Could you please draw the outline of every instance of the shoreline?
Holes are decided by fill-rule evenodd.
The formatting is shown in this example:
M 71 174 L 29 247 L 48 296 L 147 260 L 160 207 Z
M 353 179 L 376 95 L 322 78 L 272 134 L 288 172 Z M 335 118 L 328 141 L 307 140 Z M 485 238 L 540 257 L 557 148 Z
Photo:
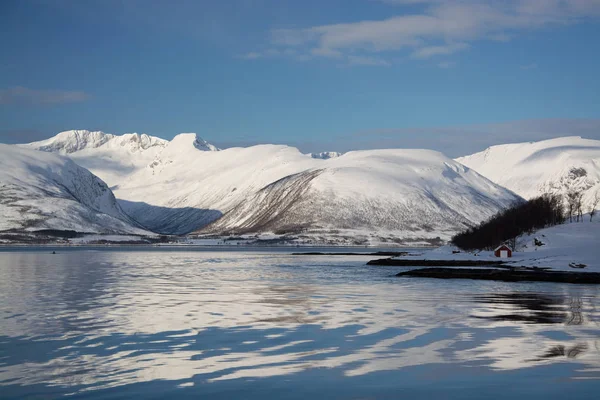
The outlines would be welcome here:
M 510 282 L 548 282 L 578 284 L 600 284 L 600 273 L 596 272 L 587 272 L 553 271 L 529 269 L 524 269 L 529 267 L 523 267 L 523 269 L 500 269 L 493 268 L 483 269 L 461 268 L 423 268 L 397 273 L 395 277 L 414 277 L 423 278 L 446 279 L 488 280 Z
M 485 267 L 506 265 L 506 262 L 502 261 L 486 260 L 439 260 L 417 259 L 403 259 L 386 258 L 368 261 L 367 265 L 386 266 L 411 267 L 421 267 L 425 266 L 438 267 Z M 508 265 L 507 268 L 511 268 Z

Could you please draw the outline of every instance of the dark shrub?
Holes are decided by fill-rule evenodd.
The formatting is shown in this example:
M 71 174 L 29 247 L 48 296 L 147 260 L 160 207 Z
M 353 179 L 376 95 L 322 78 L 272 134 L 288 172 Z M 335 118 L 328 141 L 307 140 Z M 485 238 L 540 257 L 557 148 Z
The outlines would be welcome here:
M 531 233 L 538 229 L 563 223 L 564 219 L 563 205 L 560 197 L 555 195 L 544 195 L 518 204 L 498 213 L 480 224 L 454 236 L 451 242 L 458 247 L 465 250 L 491 250 L 504 243 L 510 243 L 514 249 L 515 240 L 518 236 L 525 233 Z

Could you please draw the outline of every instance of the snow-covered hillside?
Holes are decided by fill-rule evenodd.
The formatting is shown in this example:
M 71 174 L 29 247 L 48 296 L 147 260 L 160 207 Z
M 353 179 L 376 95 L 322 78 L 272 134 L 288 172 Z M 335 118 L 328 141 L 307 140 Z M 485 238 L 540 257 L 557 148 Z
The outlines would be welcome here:
M 234 233 L 295 232 L 310 230 L 322 235 L 351 237 L 368 231 L 380 236 L 409 239 L 436 238 L 446 239 L 466 226 L 478 222 L 518 199 L 515 195 L 437 152 L 421 150 L 395 150 L 359 151 L 316 158 L 310 154 L 303 154 L 295 148 L 281 145 L 265 145 L 219 150 L 193 134 L 180 134 L 170 141 L 153 140 L 154 145 L 137 147 L 129 142 L 133 135 L 94 140 L 98 145 L 50 146 L 46 141 L 28 145 L 38 149 L 62 152 L 110 183 L 124 210 L 133 218 L 152 230 L 163 233 L 183 234 L 198 230 L 219 219 L 202 232 L 213 234 Z M 76 140 L 62 137 L 61 141 L 70 143 Z M 81 148 L 67 153 L 67 149 Z M 74 136 L 72 132 L 61 136 Z M 56 144 L 58 137 L 50 141 Z
M 598 246 L 598 239 L 600 235 L 600 219 L 597 214 L 591 222 L 590 215 L 584 215 L 583 222 L 569 222 L 539 230 L 530 234 L 525 234 L 517 238 L 517 246 L 511 258 L 503 260 L 510 266 L 535 267 L 561 271 L 592 272 L 600 272 L 600 250 Z M 402 259 L 429 260 L 448 260 L 499 261 L 492 251 L 465 252 L 453 246 L 444 246 L 424 253 L 401 257 Z
M 48 229 L 61 230 L 71 230 L 80 232 L 149 234 L 123 212 L 112 193 L 105 183 L 88 171 L 67 158 L 52 154 L 0 144 L 0 227 L 0 231 L 11 230 L 24 230 L 31 231 Z
M 311 236 L 348 235 L 356 234 L 410 240 L 439 237 L 446 240 L 459 230 L 484 219 L 518 199 L 513 194 L 437 152 L 425 150 L 377 150 L 351 152 L 336 158 L 325 160 L 313 160 L 303 171 L 287 176 L 268 185 L 243 201 L 217 221 L 200 232 L 207 232 L 244 234 L 265 232 L 305 234 Z
M 547 267 L 556 270 L 566 270 L 586 272 L 600 272 L 598 240 L 600 236 L 600 220 L 597 215 L 595 219 L 590 222 L 590 215 L 585 215 L 582 222 L 567 223 L 543 229 L 531 234 L 519 237 L 517 243 L 517 252 L 513 253 L 516 263 L 523 261 L 529 266 Z M 536 239 L 542 246 L 536 246 Z
M 218 234 L 237 231 L 251 232 L 298 231 L 298 227 L 319 229 L 333 236 L 339 230 L 365 230 L 392 231 L 404 237 L 447 237 L 467 224 L 477 222 L 516 200 L 516 196 L 436 152 L 393 150 L 352 152 L 333 159 L 315 159 L 287 146 L 263 145 L 246 148 L 233 148 L 215 152 L 198 151 L 193 144 L 197 139 L 194 135 L 178 135 L 149 167 L 134 174 L 117 188 L 116 195 L 122 199 L 128 213 L 146 225 L 159 230 L 183 233 L 200 228 L 224 215 L 223 219 L 205 231 Z
M 481 152 L 456 159 L 461 163 L 525 198 L 531 198 L 546 193 L 565 194 L 571 189 L 581 190 L 585 193 L 583 199 L 584 209 L 587 213 L 596 193 L 600 193 L 600 141 L 584 139 L 580 137 L 565 137 L 544 141 L 493 146 Z

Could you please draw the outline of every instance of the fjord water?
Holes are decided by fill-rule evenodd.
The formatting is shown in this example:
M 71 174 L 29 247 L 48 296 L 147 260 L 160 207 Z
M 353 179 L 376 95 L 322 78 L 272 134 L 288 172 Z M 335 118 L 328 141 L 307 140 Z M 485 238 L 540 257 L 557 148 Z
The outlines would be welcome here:
M 366 266 L 369 256 L 294 256 L 287 251 L 265 249 L 261 251 L 122 250 L 110 249 L 68 249 L 28 251 L 14 250 L 0 252 L 0 398 L 98 398 L 391 399 L 404 397 L 459 398 L 596 398 L 600 385 L 600 287 L 583 285 L 436 280 L 393 277 L 403 268 Z

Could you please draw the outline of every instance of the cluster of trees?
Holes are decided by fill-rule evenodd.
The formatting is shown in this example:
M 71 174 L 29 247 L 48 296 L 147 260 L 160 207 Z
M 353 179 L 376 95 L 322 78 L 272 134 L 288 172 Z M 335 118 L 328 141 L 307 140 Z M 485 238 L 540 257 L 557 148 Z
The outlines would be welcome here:
M 570 222 L 583 222 L 583 192 L 571 189 L 564 197 L 564 202 L 561 196 L 548 194 L 532 199 L 524 203 L 520 203 L 500 212 L 478 225 L 456 235 L 452 239 L 452 243 L 463 250 L 491 250 L 502 244 L 507 244 L 515 249 L 516 244 L 516 238 L 525 233 L 529 234 L 538 229 L 563 223 L 568 218 Z M 589 210 L 590 222 L 592 221 L 597 212 L 597 208 L 600 203 L 600 192 L 597 192 L 591 201 Z
M 563 203 L 561 196 L 547 194 L 513 206 L 500 212 L 478 225 L 456 235 L 452 239 L 452 243 L 463 250 L 492 250 L 502 244 L 506 243 L 515 248 L 516 238 L 525 233 L 531 233 L 535 230 L 563 223 L 565 219 Z
M 575 190 L 570 190 L 566 195 L 566 206 L 568 215 L 570 222 L 576 221 L 577 222 L 583 222 L 583 192 Z M 597 211 L 596 210 L 600 202 L 600 192 L 596 191 L 594 198 L 591 201 L 589 209 L 590 221 L 591 222 Z

